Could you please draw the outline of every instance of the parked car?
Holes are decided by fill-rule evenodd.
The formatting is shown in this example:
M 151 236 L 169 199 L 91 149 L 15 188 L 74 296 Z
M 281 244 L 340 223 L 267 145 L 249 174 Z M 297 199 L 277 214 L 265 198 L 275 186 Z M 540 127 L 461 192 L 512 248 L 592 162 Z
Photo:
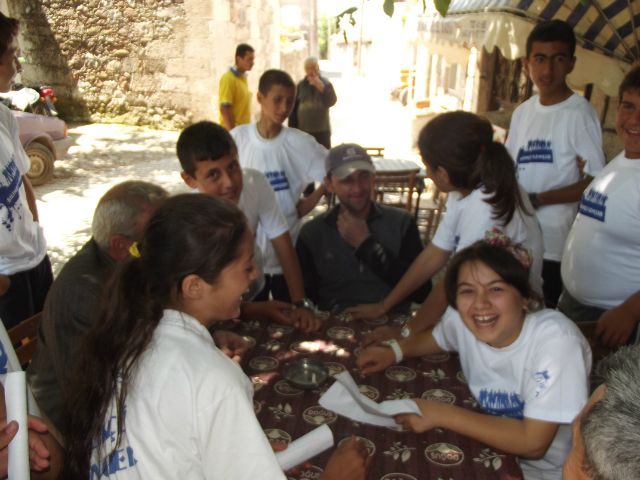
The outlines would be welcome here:
M 66 154 L 74 140 L 68 136 L 66 123 L 62 119 L 13 110 L 12 113 L 16 119 L 20 130 L 20 141 L 31 161 L 31 168 L 26 175 L 34 186 L 42 185 L 53 177 L 54 167 L 54 162 Z

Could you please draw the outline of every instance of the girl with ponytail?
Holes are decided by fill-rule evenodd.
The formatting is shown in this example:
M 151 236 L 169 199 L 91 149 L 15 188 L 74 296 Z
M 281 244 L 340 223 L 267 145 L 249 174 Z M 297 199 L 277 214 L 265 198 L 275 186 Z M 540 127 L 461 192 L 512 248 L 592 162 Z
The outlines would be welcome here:
M 449 194 L 446 214 L 433 239 L 388 296 L 378 304 L 361 305 L 347 309 L 354 319 L 380 317 L 444 267 L 452 254 L 483 238 L 486 232 L 496 228 L 513 240 L 533 250 L 533 264 L 529 273 L 532 286 L 535 292 L 542 294 L 541 281 L 543 250 L 542 233 L 527 195 L 517 182 L 514 163 L 503 145 L 493 141 L 493 130 L 489 121 L 469 112 L 457 111 L 442 114 L 433 119 L 420 132 L 418 144 L 429 177 L 441 191 Z M 427 328 L 445 313 L 447 303 L 443 285 L 438 283 L 413 319 L 403 327 L 402 332 L 390 327 L 381 327 L 365 338 L 362 344 L 378 343 L 387 338 L 400 338 Z
M 253 233 L 241 211 L 232 202 L 211 196 L 187 194 L 168 199 L 150 218 L 139 243 L 132 245 L 130 256 L 119 264 L 107 287 L 101 319 L 84 338 L 63 422 L 68 454 L 60 478 L 71 480 L 102 478 L 131 479 L 152 478 L 181 479 L 254 478 L 283 480 L 284 476 L 253 411 L 253 387 L 239 365 L 217 348 L 207 328 L 215 322 L 237 317 L 240 312 L 241 296 L 258 274 L 253 259 Z M 341 459 L 329 461 L 323 479 L 338 478 L 346 471 L 348 479 L 364 479 L 366 447 L 353 439 L 343 445 Z

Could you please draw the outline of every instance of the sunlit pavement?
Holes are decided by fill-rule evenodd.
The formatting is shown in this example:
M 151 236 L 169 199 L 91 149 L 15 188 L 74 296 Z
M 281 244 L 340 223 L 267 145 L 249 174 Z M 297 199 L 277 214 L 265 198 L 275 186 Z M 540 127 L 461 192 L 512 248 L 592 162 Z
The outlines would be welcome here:
M 53 180 L 42 186 L 35 188 L 41 222 L 44 228 L 54 273 L 57 274 L 64 264 L 90 237 L 93 212 L 100 197 L 111 187 L 125 180 L 138 179 L 157 183 L 173 194 L 190 191 L 179 177 L 180 167 L 174 151 L 179 132 L 156 131 L 143 128 L 109 124 L 94 124 L 75 127 L 69 126 L 69 134 L 77 140 L 65 158 L 57 161 Z M 333 144 L 352 142 L 368 147 L 386 147 L 386 156 L 419 160 L 410 154 L 409 114 L 398 102 L 389 100 L 390 85 L 386 81 L 359 77 L 352 71 L 342 72 L 342 78 L 330 78 L 337 90 L 338 102 L 331 110 Z

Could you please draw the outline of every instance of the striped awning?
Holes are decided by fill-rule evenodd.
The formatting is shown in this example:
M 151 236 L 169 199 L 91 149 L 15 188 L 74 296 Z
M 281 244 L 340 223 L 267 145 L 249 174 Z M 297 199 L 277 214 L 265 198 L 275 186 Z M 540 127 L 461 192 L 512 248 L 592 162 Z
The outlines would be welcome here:
M 640 27 L 640 0 L 586 0 L 585 5 L 578 0 L 452 0 L 446 17 L 442 17 L 432 5 L 424 14 L 415 15 L 413 21 L 411 37 L 414 42 L 440 46 L 440 53 L 460 61 L 461 52 L 455 52 L 460 48 L 483 45 L 490 52 L 496 45 L 505 57 L 514 59 L 525 55 L 526 38 L 535 25 L 543 20 L 558 19 L 564 20 L 573 27 L 578 41 L 576 69 L 569 79 L 575 87 L 589 83 L 598 84 L 607 94 L 614 95 L 620 81 L 633 62 L 640 59 L 640 47 L 638 27 Z

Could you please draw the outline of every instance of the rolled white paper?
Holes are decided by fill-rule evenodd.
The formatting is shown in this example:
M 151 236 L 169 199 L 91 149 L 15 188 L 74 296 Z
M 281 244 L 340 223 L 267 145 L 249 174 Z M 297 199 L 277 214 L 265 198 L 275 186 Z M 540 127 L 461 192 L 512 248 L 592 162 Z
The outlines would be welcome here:
M 334 439 L 331 429 L 326 425 L 321 426 L 294 441 L 289 444 L 287 449 L 276 453 L 276 457 L 282 469 L 286 471 L 310 459 L 326 450 L 334 445 Z
M 5 400 L 7 416 L 7 423 L 14 421 L 18 422 L 19 428 L 17 433 L 8 446 L 8 476 L 9 480 L 29 480 L 30 476 L 27 417 L 27 393 L 25 371 L 7 373 L 4 386 L 5 392 Z

